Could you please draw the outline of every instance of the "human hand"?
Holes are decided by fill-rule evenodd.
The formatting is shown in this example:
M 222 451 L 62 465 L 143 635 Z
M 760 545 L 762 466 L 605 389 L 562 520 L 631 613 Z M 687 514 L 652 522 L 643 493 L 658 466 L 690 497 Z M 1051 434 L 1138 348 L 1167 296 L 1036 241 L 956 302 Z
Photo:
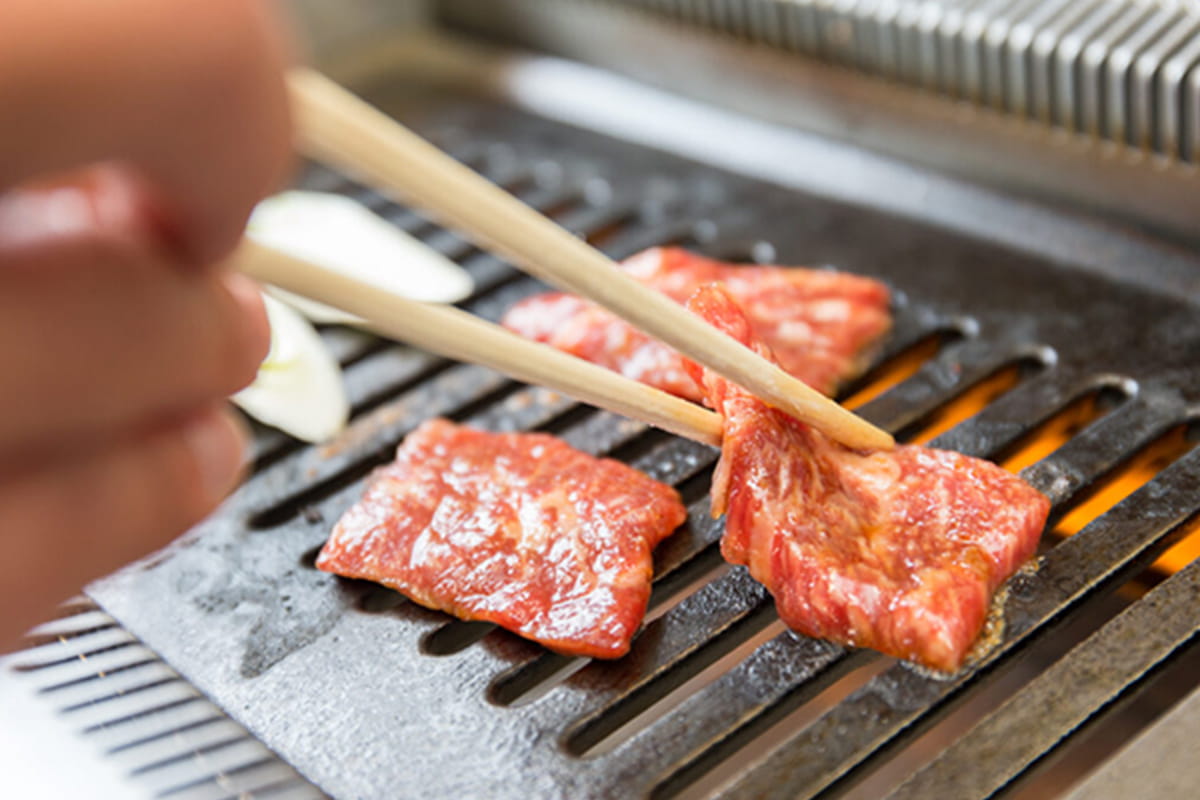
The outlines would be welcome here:
M 5 559 L 0 560 L 0 650 L 50 607 L 89 580 L 161 545 L 203 517 L 236 483 L 245 446 L 241 427 L 224 407 L 223 398 L 251 380 L 268 347 L 269 333 L 255 287 L 213 265 L 236 245 L 251 207 L 282 180 L 291 148 L 285 86 L 286 47 L 271 8 L 261 0 L 128 0 L 100 4 L 7 0 L 0 12 L 0 192 L 0 539 Z

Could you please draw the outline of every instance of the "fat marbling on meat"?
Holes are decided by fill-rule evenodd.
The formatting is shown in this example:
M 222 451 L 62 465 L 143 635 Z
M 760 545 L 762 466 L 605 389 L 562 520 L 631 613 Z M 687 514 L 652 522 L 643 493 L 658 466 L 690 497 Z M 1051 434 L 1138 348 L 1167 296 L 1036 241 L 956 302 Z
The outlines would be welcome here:
M 713 480 L 713 515 L 727 515 L 721 553 L 732 563 L 747 565 L 752 576 L 773 594 L 781 619 L 798 632 L 854 646 L 868 647 L 943 671 L 959 669 L 984 625 L 994 593 L 1034 552 L 1049 511 L 1049 500 L 1016 476 L 987 461 L 954 452 L 915 446 L 899 446 L 888 452 L 856 452 L 839 445 L 812 428 L 774 409 L 716 374 L 693 365 L 693 375 L 704 387 L 707 401 L 724 419 L 722 454 Z M 703 287 L 687 305 L 717 327 L 769 358 L 771 354 L 733 299 L 718 287 Z
M 395 460 L 374 473 L 361 500 L 342 516 L 316 561 L 320 570 L 388 585 L 420 604 L 469 620 L 487 620 L 565 654 L 615 659 L 625 653 L 644 616 L 650 594 L 653 547 L 683 522 L 687 514 L 675 490 L 617 461 L 588 455 L 547 434 L 482 432 L 436 418 L 421 425 L 399 446 Z
M 700 286 L 719 281 L 745 311 L 756 335 L 767 343 L 784 369 L 824 394 L 833 394 L 840 384 L 859 373 L 873 345 L 890 329 L 889 291 L 881 282 L 842 272 L 789 267 L 736 265 L 710 259 L 673 246 L 649 249 L 624 261 L 621 268 L 640 281 L 682 304 Z M 661 342 L 646 336 L 612 313 L 574 295 L 554 292 L 532 296 L 511 307 L 502 324 L 518 333 L 686 399 L 699 401 L 704 394 L 688 370 L 688 360 Z

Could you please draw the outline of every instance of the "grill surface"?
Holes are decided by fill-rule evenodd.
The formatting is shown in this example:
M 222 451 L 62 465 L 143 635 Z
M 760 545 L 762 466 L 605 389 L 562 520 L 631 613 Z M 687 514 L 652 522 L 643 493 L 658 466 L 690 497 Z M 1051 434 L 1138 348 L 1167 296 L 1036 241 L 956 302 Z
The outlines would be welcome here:
M 768 597 L 741 569 L 722 570 L 714 548 L 722 526 L 708 518 L 708 477 L 716 452 L 470 366 L 459 365 L 347 331 L 330 330 L 326 336 L 345 364 L 356 416 L 348 433 L 327 447 L 302 449 L 266 431 L 258 437 L 258 470 L 222 511 L 164 553 L 91 587 L 97 602 L 241 724 L 324 791 L 336 796 L 666 797 L 702 786 L 709 770 L 732 756 L 739 763 L 729 783 L 708 788 L 730 796 L 811 796 L 848 786 L 848 778 L 912 738 L 956 701 L 986 688 L 996 669 L 1154 558 L 1197 512 L 1200 450 L 1182 457 L 1136 493 L 1062 544 L 1048 541 L 1037 573 L 1013 581 L 998 642 L 974 667 L 950 678 L 932 678 L 909 666 L 780 631 Z M 899 217 L 788 190 L 534 117 L 486 99 L 391 81 L 371 97 L 468 163 L 620 257 L 654 244 L 680 243 L 719 257 L 830 265 L 884 279 L 896 290 L 896 328 L 879 362 L 933 336 L 949 342 L 911 378 L 861 409 L 865 416 L 905 438 L 971 385 L 1016 364 L 1017 385 L 934 444 L 999 459 L 1071 402 L 1105 388 L 1115 407 L 1025 473 L 1062 511 L 1140 449 L 1193 418 L 1200 387 L 1200 312 L 1191 300 L 1140 281 L 1137 264 L 1121 283 L 1072 263 L 1049 261 Z M 585 664 L 551 654 L 490 626 L 457 622 L 374 585 L 334 578 L 311 567 L 332 523 L 361 492 L 362 480 L 416 423 L 436 413 L 493 430 L 548 430 L 589 452 L 614 456 L 682 489 L 690 522 L 656 552 L 656 585 L 649 621 L 625 659 Z M 984 796 L 1009 782 L 1066 735 L 1191 642 L 1200 621 L 1191 611 L 1198 573 L 1190 567 L 1107 624 L 898 791 L 900 796 L 925 796 L 970 769 L 970 787 L 955 782 L 955 796 Z M 349 193 L 462 262 L 476 277 L 480 291 L 465 306 L 491 320 L 539 285 L 412 213 L 327 171 L 312 169 L 307 183 Z M 875 674 L 846 698 L 753 756 L 741 749 L 852 670 L 870 667 Z M 608 736 L 716 663 L 719 674 L 614 746 Z M 981 758 L 998 738 L 1014 746 L 1005 758 Z M 749 641 L 750 653 L 722 661 Z

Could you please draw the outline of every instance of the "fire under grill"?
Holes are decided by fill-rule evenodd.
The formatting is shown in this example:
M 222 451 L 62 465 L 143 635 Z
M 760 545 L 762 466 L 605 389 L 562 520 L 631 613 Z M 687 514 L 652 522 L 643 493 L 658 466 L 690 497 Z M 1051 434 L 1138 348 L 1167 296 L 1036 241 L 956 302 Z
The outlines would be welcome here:
M 798 191 L 539 117 L 483 95 L 391 78 L 367 95 L 462 160 L 618 259 L 654 245 L 677 244 L 729 260 L 825 265 L 880 278 L 895 290 L 895 328 L 872 368 L 842 398 L 904 441 L 926 441 L 1016 467 L 1055 504 L 1036 570 L 1011 581 L 991 647 L 959 675 L 935 676 L 893 659 L 798 636 L 781 627 L 766 591 L 717 553 L 722 524 L 709 518 L 708 489 L 716 451 L 497 375 L 337 327 L 324 332 L 344 366 L 355 415 L 348 433 L 324 447 L 303 447 L 267 430 L 257 432 L 255 473 L 220 512 L 160 555 L 90 587 L 96 604 L 45 628 L 7 665 L 40 682 L 44 697 L 158 795 L 173 797 L 644 797 L 989 796 L 1001 790 L 1015 793 L 1121 711 L 1123 699 L 1152 696 L 1164 677 L 1195 660 L 1200 566 L 1147 572 L 1147 567 L 1186 536 L 1199 509 L 1200 308 L 1155 262 L 1130 262 L 1125 276 L 950 231 L 925 221 Z M 408 431 L 435 414 L 491 430 L 548 430 L 583 450 L 620 459 L 680 489 L 691 514 L 685 526 L 658 548 L 651 611 L 628 656 L 610 663 L 553 655 L 491 625 L 461 622 L 417 606 L 386 588 L 320 573 L 312 564 L 332 525 Z M 542 286 L 431 221 L 342 176 L 312 166 L 302 183 L 348 194 L 466 266 L 479 288 L 464 307 L 490 320 Z M 1186 257 L 1135 242 L 1130 254 L 1167 260 Z

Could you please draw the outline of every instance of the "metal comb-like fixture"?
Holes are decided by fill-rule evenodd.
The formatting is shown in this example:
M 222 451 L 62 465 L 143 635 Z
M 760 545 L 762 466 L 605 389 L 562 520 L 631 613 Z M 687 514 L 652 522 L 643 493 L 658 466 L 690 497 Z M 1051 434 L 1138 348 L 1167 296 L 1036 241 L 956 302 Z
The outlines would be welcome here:
M 1144 0 L 912 0 L 560 0 L 444 0 L 436 5 L 442 24 L 483 38 L 560 56 L 789 130 L 801 130 L 980 184 L 1113 218 L 1191 242 L 1200 240 L 1195 161 L 1200 133 L 1200 12 L 1194 4 L 1151 3 Z M 578 96 L 572 115 L 588 116 L 589 97 Z
M 640 7 L 753 41 L 815 57 L 1075 133 L 1175 160 L 1192 162 L 1200 151 L 1200 14 L 1194 4 L 1128 0 L 765 0 L 606 0 L 611 3 Z

